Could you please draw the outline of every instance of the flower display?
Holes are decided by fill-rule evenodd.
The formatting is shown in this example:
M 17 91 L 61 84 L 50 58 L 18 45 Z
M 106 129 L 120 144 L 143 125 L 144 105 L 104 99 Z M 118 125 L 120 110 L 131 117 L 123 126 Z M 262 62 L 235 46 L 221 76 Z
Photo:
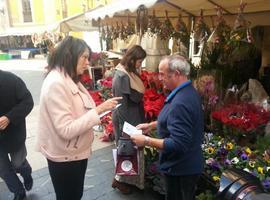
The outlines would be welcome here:
M 101 94 L 100 96 L 100 91 L 89 91 L 89 93 L 94 101 L 96 105 L 97 106 L 101 104 L 104 100 L 103 101 Z
M 194 80 L 194 85 L 197 90 L 201 96 L 203 100 L 203 106 L 204 110 L 212 110 L 217 103 L 218 99 L 217 90 L 216 81 L 214 76 L 210 74 L 206 74 L 201 76 L 195 81 Z
M 99 91 L 101 96 L 104 101 L 108 99 L 113 97 L 112 90 L 112 77 L 107 77 L 107 78 L 99 80 L 97 83 L 97 87 Z
M 97 83 L 98 93 L 102 100 L 102 101 L 106 101 L 108 99 L 113 97 L 112 90 L 112 77 L 107 77 L 107 78 L 99 80 Z M 110 112 L 101 119 L 101 124 L 104 130 L 102 135 L 101 138 L 102 141 L 113 141 L 114 139 L 113 127 L 111 114 L 113 114 Z
M 91 83 L 92 85 L 92 80 L 91 80 L 88 72 L 86 73 L 84 73 L 80 78 L 80 80 L 82 83 L 86 88 L 97 106 L 99 105 L 108 99 L 112 97 L 112 77 L 107 77 L 109 78 L 99 80 L 98 83 L 98 90 L 93 91 L 91 86 L 90 88 Z M 101 137 L 101 140 L 104 141 L 111 141 L 114 139 L 112 122 L 111 119 L 111 113 L 109 113 L 101 119 L 101 124 L 104 129 L 103 134 Z
M 156 92 L 156 90 L 152 89 L 148 89 L 145 91 L 144 98 L 144 107 L 146 119 L 156 119 L 164 104 L 165 99 L 166 97 L 161 93 Z
M 115 140 L 114 139 L 113 127 L 111 114 L 108 114 L 104 116 L 101 120 L 101 124 L 103 125 L 104 129 L 103 134 L 100 139 L 105 142 L 111 141 Z
M 233 141 L 211 134 L 213 133 L 208 133 L 206 137 L 208 138 L 208 142 L 203 144 L 202 147 L 206 161 L 205 171 L 207 175 L 211 177 L 212 181 L 214 181 L 218 189 L 219 186 L 219 182 L 221 174 L 225 170 L 233 167 L 245 170 L 260 179 L 260 180 L 266 191 L 270 192 L 270 164 L 262 153 L 255 150 L 252 151 L 249 147 L 242 147 L 238 145 Z
M 197 90 L 201 97 L 202 101 L 202 106 L 204 113 L 204 117 L 205 129 L 207 129 L 208 131 L 210 124 L 210 114 L 215 108 L 218 103 L 219 99 L 217 92 L 218 89 L 217 84 L 217 78 L 213 72 L 211 72 L 205 71 L 207 72 L 201 71 L 203 72 L 199 72 L 198 77 L 193 83 L 194 86 Z
M 255 133 L 256 131 L 256 134 L 261 133 L 260 128 L 265 126 L 269 120 L 270 118 L 270 112 L 265 110 L 261 107 L 254 104 L 248 103 L 242 103 L 238 104 L 232 104 L 226 105 L 217 110 L 212 112 L 211 116 L 213 119 L 218 121 L 225 125 L 230 127 L 235 128 L 241 132 L 250 133 Z
M 141 78 L 143 82 L 146 89 L 144 96 L 144 107 L 146 118 L 148 121 L 156 119 L 163 106 L 165 99 L 163 92 L 163 84 L 159 81 L 157 73 L 153 72 L 142 71 Z M 98 90 L 94 91 L 89 90 L 89 92 L 97 106 L 106 100 L 113 97 L 112 90 L 112 77 L 107 77 L 107 78 L 99 80 L 97 83 Z M 102 125 L 104 129 L 104 135 L 100 138 L 104 141 L 109 141 L 114 138 L 113 133 L 113 126 L 111 120 L 111 112 L 102 118 Z M 82 77 L 85 83 L 88 81 L 87 77 Z
M 91 55 L 90 60 L 91 66 L 104 65 L 106 60 L 107 57 L 108 59 L 108 55 L 104 52 L 92 52 Z
M 142 71 L 141 76 L 141 78 L 143 82 L 146 89 L 144 95 L 144 107 L 145 115 L 146 119 L 150 121 L 156 119 L 164 104 L 164 102 L 166 98 L 163 91 L 163 86 L 161 82 L 158 78 L 158 73 L 154 72 L 153 72 Z
M 86 69 L 82 75 L 80 75 L 80 81 L 89 92 L 92 88 L 93 81 L 92 80 L 89 74 L 89 71 L 87 70 Z

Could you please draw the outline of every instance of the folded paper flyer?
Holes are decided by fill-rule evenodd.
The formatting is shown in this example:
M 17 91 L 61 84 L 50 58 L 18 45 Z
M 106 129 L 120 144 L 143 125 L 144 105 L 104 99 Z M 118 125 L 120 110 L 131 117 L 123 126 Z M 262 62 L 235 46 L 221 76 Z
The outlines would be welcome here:
M 130 136 L 136 134 L 142 134 L 142 130 L 138 130 L 135 126 L 132 125 L 127 122 L 124 122 L 123 131 L 125 133 L 129 135 Z

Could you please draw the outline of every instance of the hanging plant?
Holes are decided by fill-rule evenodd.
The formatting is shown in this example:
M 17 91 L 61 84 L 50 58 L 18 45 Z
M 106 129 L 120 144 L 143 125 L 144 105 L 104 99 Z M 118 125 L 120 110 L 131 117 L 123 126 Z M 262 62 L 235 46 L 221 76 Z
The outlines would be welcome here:
M 200 16 L 198 22 L 195 27 L 195 38 L 198 42 L 199 41 L 206 39 L 209 36 L 210 32 L 210 30 L 206 23 L 204 21 L 203 14 L 203 10 L 201 10 Z
M 126 40 L 128 37 L 126 33 L 126 30 L 124 25 L 122 21 L 121 24 L 121 26 L 119 34 L 119 38 L 122 40 Z
M 102 26 L 101 31 L 101 36 L 102 40 L 106 40 L 106 32 L 104 28 L 104 26 Z
M 168 16 L 168 11 L 165 11 L 166 18 L 165 19 L 164 24 L 163 22 L 160 28 L 161 31 L 160 31 L 159 35 L 162 40 L 166 40 L 172 37 L 174 32 L 174 27 L 173 27 L 171 22 Z
M 246 5 L 247 4 L 241 2 L 238 15 L 235 21 L 234 27 L 232 31 L 231 30 L 230 38 L 227 43 L 228 47 L 229 53 L 232 57 L 232 61 L 238 61 L 243 60 L 248 58 L 251 59 L 255 57 L 256 55 L 255 51 L 256 49 L 255 45 L 253 43 L 253 38 L 250 30 L 249 23 L 244 17 L 244 9 Z
M 155 10 L 153 10 L 153 14 L 150 18 L 149 16 L 150 19 L 148 24 L 149 34 L 151 36 L 153 36 L 155 34 L 159 34 L 161 30 L 161 24 L 160 20 L 156 17 L 155 12 Z
M 207 41 L 207 45 L 204 50 L 201 62 L 202 66 L 202 68 L 207 69 L 217 69 L 221 70 L 223 69 L 221 65 L 225 65 L 228 61 L 227 44 L 228 39 L 229 41 L 231 29 L 227 24 L 223 17 L 222 8 L 218 7 L 216 7 L 217 13 L 217 25 L 216 27 L 209 37 Z
M 176 40 L 180 40 L 180 42 L 182 42 L 186 47 L 190 46 L 187 44 L 189 44 L 189 40 L 190 38 L 188 30 L 186 25 L 182 19 L 182 15 L 180 13 L 176 24 L 175 30 L 173 34 L 173 38 L 178 39 Z
M 231 27 L 228 25 L 227 24 L 223 17 L 223 15 L 222 8 L 218 7 L 217 8 L 217 13 L 218 23 L 216 29 L 216 37 L 213 39 L 215 40 L 214 43 L 219 43 L 223 45 L 225 42 L 229 40 L 229 36 L 231 31 Z
M 119 25 L 117 21 L 116 23 L 116 27 L 112 27 L 112 39 L 115 40 L 118 38 L 119 38 L 121 30 Z
M 135 34 L 135 27 L 134 22 L 133 24 L 130 20 L 130 16 L 128 15 L 127 25 L 125 29 L 126 34 L 127 36 L 131 36 L 131 35 Z
M 252 43 L 253 41 L 253 37 L 252 37 L 249 25 L 250 25 L 248 21 L 244 18 L 244 9 L 246 5 L 246 3 L 242 3 L 242 1 L 239 8 L 239 12 L 235 22 L 234 27 L 231 33 L 230 39 L 230 43 L 235 46 L 238 46 L 239 48 L 239 42 Z
M 112 31 L 113 27 L 110 29 L 108 25 L 106 25 L 106 40 L 110 39 L 111 41 L 112 37 Z
M 107 24 L 106 26 L 106 35 L 105 39 L 106 43 L 106 50 L 108 50 L 112 49 L 112 39 L 113 31 L 113 27 L 111 27 L 111 30 Z

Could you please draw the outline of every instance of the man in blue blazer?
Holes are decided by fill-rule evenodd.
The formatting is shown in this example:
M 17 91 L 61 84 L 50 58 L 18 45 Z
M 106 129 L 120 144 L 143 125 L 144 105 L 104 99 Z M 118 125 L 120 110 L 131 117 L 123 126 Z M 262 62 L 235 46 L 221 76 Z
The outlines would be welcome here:
M 143 133 L 147 134 L 150 130 L 156 127 L 160 138 L 151 138 L 145 135 L 134 135 L 130 138 L 139 146 L 149 146 L 154 147 L 160 150 L 159 168 L 161 173 L 165 174 L 166 186 L 166 200 L 190 200 L 194 199 L 195 195 L 196 184 L 199 177 L 203 170 L 204 160 L 201 146 L 203 138 L 203 112 L 200 97 L 188 78 L 190 71 L 190 66 L 184 57 L 176 55 L 163 58 L 159 65 L 159 79 L 163 82 L 164 88 L 171 91 L 167 97 L 164 106 L 159 115 L 157 121 L 138 125 L 137 128 L 143 130 Z
M 24 200 L 26 195 L 25 190 L 30 190 L 33 184 L 33 180 L 31 174 L 32 170 L 26 158 L 26 146 L 25 148 L 26 132 L 25 117 L 29 114 L 33 107 L 33 102 L 32 95 L 26 87 L 25 83 L 21 79 L 15 75 L 11 73 L 0 70 L 0 176 L 5 182 L 10 191 L 14 194 L 14 200 Z M 16 173 L 20 173 L 24 180 L 24 184 L 23 185 Z

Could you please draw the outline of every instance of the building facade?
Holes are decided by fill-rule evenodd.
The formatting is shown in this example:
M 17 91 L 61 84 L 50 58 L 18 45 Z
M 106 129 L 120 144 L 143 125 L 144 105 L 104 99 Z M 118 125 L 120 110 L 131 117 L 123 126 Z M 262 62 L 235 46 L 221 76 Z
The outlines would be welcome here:
M 113 0 L 60 0 L 0 0 L 0 14 L 1 18 L 0 25 L 0 31 L 4 31 L 5 29 L 19 27 L 25 27 L 23 28 L 41 26 L 51 24 L 67 17 L 77 14 L 82 13 L 95 7 L 100 5 L 104 5 L 109 3 L 113 1 Z

